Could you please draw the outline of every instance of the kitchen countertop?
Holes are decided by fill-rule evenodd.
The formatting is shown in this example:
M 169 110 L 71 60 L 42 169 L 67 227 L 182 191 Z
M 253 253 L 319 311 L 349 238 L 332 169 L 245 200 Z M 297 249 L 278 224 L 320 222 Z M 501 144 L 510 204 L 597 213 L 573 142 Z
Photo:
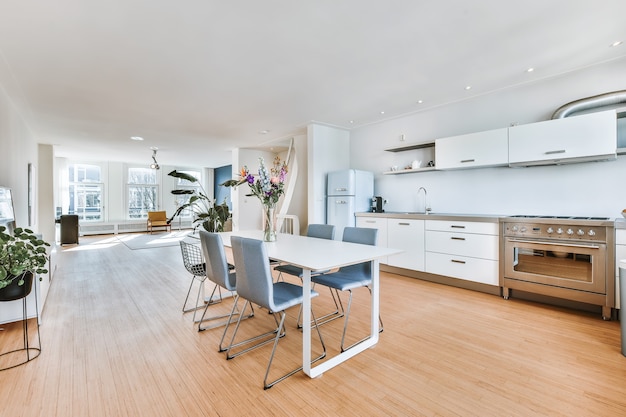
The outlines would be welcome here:
M 424 219 L 437 220 L 460 221 L 487 222 L 499 222 L 500 218 L 507 217 L 506 215 L 482 214 L 441 213 L 433 212 L 427 214 L 415 212 L 387 211 L 386 212 L 380 213 L 366 212 L 356 213 L 356 217 L 368 217 L 391 218 L 417 219 L 421 220 Z
M 484 222 L 499 222 L 505 219 L 510 219 L 510 215 L 486 214 L 441 213 L 438 212 L 427 214 L 417 212 L 387 211 L 382 213 L 364 212 L 356 213 L 357 217 L 399 218 L 426 220 L 424 219 L 436 220 L 459 221 Z M 616 229 L 626 229 L 626 218 L 621 217 L 613 219 L 610 218 L 605 221 L 600 221 L 596 220 L 590 221 L 589 225 L 597 225 L 613 227 Z M 557 219 L 548 218 L 544 219 L 532 219 L 537 222 L 542 223 L 566 224 L 570 221 L 567 219 Z M 585 220 L 577 220 L 577 224 L 586 225 Z

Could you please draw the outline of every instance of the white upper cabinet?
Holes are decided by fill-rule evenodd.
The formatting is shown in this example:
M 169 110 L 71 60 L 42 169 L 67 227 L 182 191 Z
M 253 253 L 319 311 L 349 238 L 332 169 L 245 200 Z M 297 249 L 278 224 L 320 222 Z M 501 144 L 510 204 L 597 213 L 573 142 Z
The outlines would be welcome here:
M 435 148 L 436 166 L 438 170 L 482 167 L 505 166 L 509 164 L 508 129 L 506 128 L 492 130 L 439 139 L 435 140 Z
M 617 141 L 617 122 L 615 110 L 605 111 L 511 127 L 509 129 L 509 163 L 513 166 L 541 165 L 616 159 Z

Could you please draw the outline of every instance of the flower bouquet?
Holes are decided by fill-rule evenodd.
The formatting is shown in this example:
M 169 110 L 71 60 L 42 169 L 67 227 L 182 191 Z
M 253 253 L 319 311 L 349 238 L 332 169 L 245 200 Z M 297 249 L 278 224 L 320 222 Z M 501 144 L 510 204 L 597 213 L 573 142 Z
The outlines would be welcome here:
M 234 187 L 247 183 L 250 188 L 251 193 L 245 196 L 256 196 L 261 201 L 264 212 L 264 241 L 275 241 L 277 236 L 276 227 L 276 206 L 280 198 L 284 193 L 284 184 L 287 172 L 287 166 L 278 156 L 274 158 L 273 166 L 268 170 L 264 163 L 264 158 L 260 157 L 258 175 L 255 177 L 249 170 L 247 166 L 242 167 L 239 174 L 240 178 L 237 180 L 229 180 L 220 185 Z

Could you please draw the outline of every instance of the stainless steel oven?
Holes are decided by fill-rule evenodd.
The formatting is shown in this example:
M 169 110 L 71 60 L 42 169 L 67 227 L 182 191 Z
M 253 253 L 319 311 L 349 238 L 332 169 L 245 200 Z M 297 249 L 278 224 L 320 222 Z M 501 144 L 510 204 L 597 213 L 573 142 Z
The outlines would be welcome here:
M 520 290 L 602 306 L 602 317 L 608 320 L 611 316 L 611 309 L 614 305 L 613 223 L 604 218 L 586 218 L 535 216 L 518 216 L 505 219 L 502 223 L 502 251 L 501 282 L 504 297 L 509 298 L 511 290 Z

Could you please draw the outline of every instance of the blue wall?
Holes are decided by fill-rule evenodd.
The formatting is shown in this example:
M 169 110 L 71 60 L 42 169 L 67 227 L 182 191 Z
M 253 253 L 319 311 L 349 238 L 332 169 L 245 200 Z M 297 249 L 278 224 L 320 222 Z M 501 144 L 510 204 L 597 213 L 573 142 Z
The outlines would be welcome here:
M 224 182 L 228 180 L 233 179 L 232 172 L 232 165 L 228 165 L 214 169 L 214 192 L 217 204 L 221 204 L 225 199 L 230 210 L 232 210 L 232 204 L 230 195 L 231 195 L 229 187 L 219 186 Z

